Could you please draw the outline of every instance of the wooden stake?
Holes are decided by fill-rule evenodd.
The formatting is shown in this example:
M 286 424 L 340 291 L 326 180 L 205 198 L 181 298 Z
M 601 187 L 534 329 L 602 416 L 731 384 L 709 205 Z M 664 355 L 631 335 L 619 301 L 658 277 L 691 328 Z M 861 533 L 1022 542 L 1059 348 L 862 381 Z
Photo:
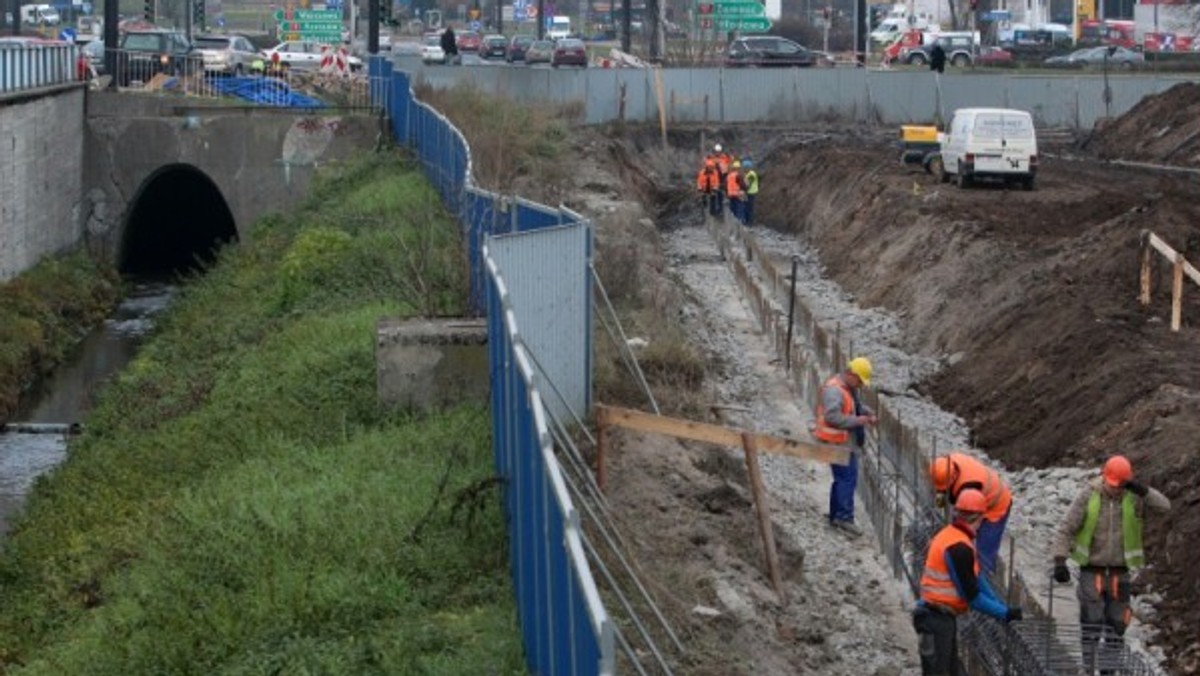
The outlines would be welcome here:
M 770 517 L 769 507 L 766 502 L 767 498 L 758 459 L 755 435 L 744 431 L 741 436 L 749 480 L 754 501 L 760 534 L 763 541 L 767 568 L 773 586 L 781 601 L 786 604 L 787 598 L 782 579 Z
M 1151 248 L 1148 239 L 1148 233 L 1144 233 L 1142 239 L 1141 265 L 1140 274 L 1140 292 L 1139 299 L 1142 305 L 1148 305 L 1151 300 Z
M 1180 330 L 1181 322 L 1181 310 L 1183 286 L 1183 276 L 1185 260 L 1183 254 L 1177 253 L 1174 264 L 1173 277 L 1172 302 L 1171 330 L 1177 332 Z

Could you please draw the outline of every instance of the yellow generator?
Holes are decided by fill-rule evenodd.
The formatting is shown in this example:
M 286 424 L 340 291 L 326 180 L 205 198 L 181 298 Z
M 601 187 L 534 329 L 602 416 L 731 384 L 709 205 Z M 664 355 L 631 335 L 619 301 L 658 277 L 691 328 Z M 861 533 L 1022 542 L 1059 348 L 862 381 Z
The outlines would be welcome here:
M 900 129 L 901 160 L 903 164 L 914 164 L 922 166 L 927 172 L 934 173 L 939 167 L 933 166 L 935 162 L 940 162 L 941 134 L 935 125 L 902 125 Z

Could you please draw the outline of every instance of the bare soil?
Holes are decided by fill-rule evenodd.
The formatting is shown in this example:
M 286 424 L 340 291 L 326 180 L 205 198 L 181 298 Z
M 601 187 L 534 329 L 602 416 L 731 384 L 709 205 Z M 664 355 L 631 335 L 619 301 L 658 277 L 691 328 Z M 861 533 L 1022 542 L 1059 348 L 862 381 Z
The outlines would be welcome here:
M 1163 596 L 1153 620 L 1171 674 L 1200 674 L 1200 571 L 1191 554 L 1200 535 L 1200 290 L 1185 279 L 1182 331 L 1169 329 L 1171 268 L 1155 255 L 1153 301 L 1145 308 L 1137 302 L 1141 231 L 1150 229 L 1194 262 L 1200 261 L 1200 208 L 1194 177 L 1112 166 L 1101 159 L 1200 165 L 1200 86 L 1182 84 L 1079 142 L 1046 143 L 1036 192 L 987 185 L 964 191 L 899 163 L 894 130 L 871 128 L 673 130 L 664 146 L 657 129 L 584 130 L 575 145 L 582 160 L 568 176 L 522 180 L 521 194 L 560 200 L 595 219 L 600 274 L 618 298 L 629 331 L 670 347 L 646 359 L 684 369 L 697 358 L 704 377 L 671 378 L 671 367 L 650 373 L 651 385 L 668 413 L 770 428 L 763 431 L 802 436 L 806 404 L 793 401 L 744 309 L 721 296 L 733 287 L 715 250 L 699 244 L 701 217 L 691 189 L 699 148 L 717 138 L 737 152 L 753 154 L 763 178 L 758 220 L 819 250 L 820 266 L 864 308 L 885 311 L 900 322 L 899 348 L 944 365 L 914 389 L 968 423 L 975 445 L 1013 472 L 1065 466 L 1097 468 L 1110 453 L 1128 454 L 1140 479 L 1164 491 L 1174 504 L 1169 518 L 1148 521 L 1149 584 Z M 905 596 L 865 539 L 851 542 L 819 526 L 828 469 L 810 466 L 775 468 L 773 514 L 783 547 L 792 604 L 779 604 L 766 577 L 739 454 L 657 438 L 623 433 L 609 459 L 610 505 L 651 588 L 690 649 L 685 656 L 671 656 L 677 674 L 913 674 L 915 638 L 904 623 Z M 597 349 L 599 399 L 646 408 L 636 389 L 613 385 L 612 353 Z M 751 414 L 714 417 L 708 403 L 741 403 Z

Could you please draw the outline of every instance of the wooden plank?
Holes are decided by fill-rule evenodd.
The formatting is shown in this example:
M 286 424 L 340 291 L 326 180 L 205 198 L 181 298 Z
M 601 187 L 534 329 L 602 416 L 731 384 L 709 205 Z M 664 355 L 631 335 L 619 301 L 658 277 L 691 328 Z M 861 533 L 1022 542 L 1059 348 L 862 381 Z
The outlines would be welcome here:
M 1174 263 L 1180 254 L 1154 233 L 1150 233 L 1148 238 L 1151 245 L 1165 257 L 1170 261 Z M 1195 283 L 1200 286 L 1200 270 L 1195 269 L 1185 258 L 1182 262 L 1183 273 L 1190 278 Z
M 604 409 L 605 423 L 630 429 L 725 446 L 737 447 L 742 445 L 741 435 L 744 430 L 717 425 L 655 415 L 636 410 L 600 405 L 596 409 Z M 758 451 L 822 462 L 828 464 L 845 465 L 849 464 L 849 451 L 846 447 L 802 441 L 752 432 Z
M 741 436 L 749 480 L 754 501 L 760 535 L 763 541 L 767 568 L 773 586 L 781 601 L 786 604 L 787 597 L 782 578 L 770 515 L 765 488 L 758 459 L 755 435 L 749 432 L 742 432 Z

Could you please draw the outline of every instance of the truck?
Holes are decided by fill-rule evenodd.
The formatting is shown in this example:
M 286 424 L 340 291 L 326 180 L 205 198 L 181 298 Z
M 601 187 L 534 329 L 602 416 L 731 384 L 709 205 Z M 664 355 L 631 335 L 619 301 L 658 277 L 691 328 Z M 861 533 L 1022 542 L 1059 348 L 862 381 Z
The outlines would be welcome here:
M 552 40 L 556 40 L 569 37 L 571 33 L 571 26 L 570 17 L 565 15 L 554 15 L 550 20 L 546 34 L 547 39 Z
M 21 19 L 22 23 L 28 25 L 51 26 L 58 26 L 61 22 L 61 18 L 57 11 L 48 4 L 30 4 L 21 6 Z
M 1184 52 L 1192 50 L 1197 32 L 1200 32 L 1200 9 L 1197 5 L 1155 4 L 1140 4 L 1134 4 L 1134 21 L 1133 36 L 1136 43 L 1141 44 L 1146 52 Z

